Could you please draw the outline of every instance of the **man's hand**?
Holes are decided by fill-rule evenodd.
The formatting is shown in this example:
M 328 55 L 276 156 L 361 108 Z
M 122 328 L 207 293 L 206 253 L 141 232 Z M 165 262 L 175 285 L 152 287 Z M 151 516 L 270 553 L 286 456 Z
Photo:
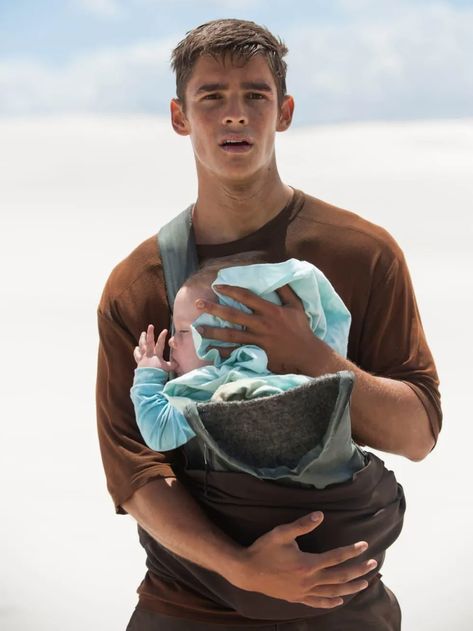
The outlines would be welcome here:
M 200 299 L 195 304 L 199 310 L 219 317 L 227 321 L 244 326 L 244 330 L 205 326 L 198 326 L 199 331 L 203 337 L 239 344 L 252 344 L 261 347 L 269 357 L 268 369 L 275 373 L 306 373 L 306 367 L 310 361 L 312 371 L 314 366 L 314 354 L 320 358 L 321 372 L 327 355 L 334 352 L 327 345 L 314 335 L 300 299 L 287 284 L 277 291 L 283 305 L 276 305 L 243 288 L 220 285 L 218 291 L 245 305 L 253 311 L 249 315 L 238 309 Z M 224 356 L 226 350 L 220 349 Z
M 368 587 L 368 581 L 361 577 L 375 569 L 378 563 L 373 559 L 358 563 L 345 563 L 361 555 L 369 546 L 364 541 L 318 554 L 301 552 L 295 538 L 310 532 L 323 521 L 323 513 L 317 512 L 303 517 L 293 522 L 276 527 L 256 540 L 244 553 L 241 562 L 241 578 L 231 582 L 242 589 L 263 593 L 269 596 L 318 608 L 332 608 L 343 604 L 342 596 L 356 593 Z
M 134 350 L 133 355 L 138 367 L 149 367 L 158 368 L 169 372 L 173 370 L 175 366 L 175 362 L 171 361 L 167 361 L 163 358 L 167 329 L 163 329 L 159 334 L 156 344 L 154 334 L 154 326 L 149 324 L 146 332 L 142 332 L 139 339 L 138 345 Z

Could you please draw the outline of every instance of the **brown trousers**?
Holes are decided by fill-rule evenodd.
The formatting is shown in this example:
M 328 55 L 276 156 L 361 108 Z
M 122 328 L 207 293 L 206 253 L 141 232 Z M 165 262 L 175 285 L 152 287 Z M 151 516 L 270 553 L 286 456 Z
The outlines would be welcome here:
M 187 619 L 175 618 L 152 612 L 137 607 L 132 616 L 125 631 L 211 631 L 213 628 L 216 631 L 310 631 L 318 629 L 320 624 L 320 618 L 313 620 L 306 620 L 298 622 L 273 623 L 261 626 L 241 626 L 215 625 L 210 623 L 194 622 Z
M 327 616 L 324 615 L 294 622 L 270 622 L 257 625 L 225 625 L 191 621 L 192 620 L 167 616 L 146 610 L 137 606 L 125 631 L 277 631 L 401 631 L 401 611 L 394 594 L 378 580 L 374 594 L 369 594 L 367 599 L 362 598 L 365 594 L 361 593 L 357 601 L 357 606 L 348 608 L 344 607 L 340 608 L 335 620 L 329 611 Z

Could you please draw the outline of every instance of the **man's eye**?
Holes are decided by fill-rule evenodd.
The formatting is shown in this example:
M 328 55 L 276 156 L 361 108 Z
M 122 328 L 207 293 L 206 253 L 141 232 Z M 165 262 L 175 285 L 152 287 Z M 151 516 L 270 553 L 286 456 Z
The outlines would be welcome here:
M 211 93 L 212 94 L 208 94 L 203 97 L 204 100 L 214 100 L 220 98 L 220 96 L 219 94 Z
M 264 95 L 260 93 L 250 93 L 249 92 L 248 97 L 253 100 L 265 99 L 265 95 Z

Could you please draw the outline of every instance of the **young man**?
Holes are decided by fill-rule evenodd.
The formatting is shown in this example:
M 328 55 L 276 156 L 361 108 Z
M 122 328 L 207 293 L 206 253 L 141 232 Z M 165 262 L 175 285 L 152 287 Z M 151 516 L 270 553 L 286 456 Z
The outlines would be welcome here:
M 192 30 L 173 52 L 178 97 L 171 102 L 172 125 L 177 134 L 191 137 L 198 179 L 198 193 L 192 217 L 199 261 L 251 250 L 263 250 L 276 262 L 292 257 L 308 260 L 324 272 L 350 311 L 352 319 L 347 360 L 338 355 L 308 329 L 303 307 L 288 287 L 282 289 L 283 306 L 272 305 L 239 288 L 222 288 L 222 292 L 247 305 L 254 313 L 244 319 L 245 331 L 204 329 L 203 336 L 238 343 L 257 341 L 269 357 L 269 370 L 278 373 L 299 373 L 315 376 L 348 368 L 357 378 L 352 397 L 352 428 L 357 443 L 421 461 L 434 446 L 442 423 L 437 373 L 424 335 L 409 275 L 401 250 L 387 232 L 357 216 L 286 186 L 278 175 L 274 147 L 275 135 L 291 125 L 294 103 L 285 86 L 284 45 L 261 26 L 239 20 L 218 20 Z M 160 330 L 170 325 L 157 239 L 153 237 L 142 244 L 114 269 L 107 283 L 99 307 L 100 350 L 97 389 L 98 430 L 108 486 L 118 512 L 131 514 L 140 525 L 140 538 L 147 551 L 149 570 L 139 589 L 139 604 L 129 624 L 129 630 L 234 628 L 303 630 L 400 629 L 400 612 L 395 598 L 378 578 L 364 542 L 346 541 L 351 545 L 317 554 L 300 551 L 296 538 L 323 526 L 321 513 L 307 513 L 294 522 L 281 525 L 242 545 L 227 524 L 215 524 L 210 509 L 193 498 L 194 492 L 179 475 L 180 452 L 159 454 L 146 448 L 137 428 L 128 394 L 133 374 L 133 350 L 145 323 L 152 322 Z M 302 603 L 313 608 L 314 617 L 303 614 L 277 620 L 248 605 L 263 594 L 272 602 Z M 196 308 L 240 324 L 241 312 L 198 299 Z M 200 588 L 199 577 L 205 572 L 220 581 L 218 595 Z M 178 582 L 173 577 L 173 561 L 187 559 L 188 575 Z

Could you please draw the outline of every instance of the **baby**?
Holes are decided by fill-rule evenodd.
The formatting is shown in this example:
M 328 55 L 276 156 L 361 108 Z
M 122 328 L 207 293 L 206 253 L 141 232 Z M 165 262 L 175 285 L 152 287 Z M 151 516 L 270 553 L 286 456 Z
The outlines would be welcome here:
M 174 333 L 170 339 L 171 355 L 169 361 L 163 358 L 167 329 L 162 330 L 155 341 L 154 327 L 150 323 L 146 332 L 142 332 L 134 354 L 137 365 L 131 396 L 134 403 L 137 423 L 147 445 L 157 451 L 168 451 L 186 444 L 196 435 L 185 415 L 185 404 L 191 401 L 205 402 L 211 400 L 229 401 L 253 399 L 278 394 L 314 381 L 310 377 L 295 374 L 275 375 L 268 370 L 266 353 L 257 346 L 244 345 L 224 351 L 223 358 L 215 346 L 223 343 L 204 341 L 196 328 L 203 323 L 224 326 L 236 326 L 207 315 L 201 315 L 194 302 L 200 297 L 215 303 L 219 297 L 212 287 L 220 283 L 244 286 L 275 302 L 279 301 L 274 290 L 289 282 L 302 300 L 314 333 L 342 354 L 346 354 L 350 316 L 349 312 L 324 275 L 311 264 L 293 259 L 282 263 L 248 265 L 246 258 L 241 256 L 212 262 L 188 278 L 176 295 L 173 310 Z M 350 479 L 364 464 L 364 456 L 351 439 L 348 411 L 345 419 L 333 419 L 329 443 L 340 446 L 337 461 L 343 460 L 344 466 L 337 469 L 337 476 L 328 478 L 329 482 Z M 247 311 L 247 308 L 221 295 L 220 300 Z M 305 483 L 310 481 L 298 476 L 295 481 Z M 170 373 L 175 373 L 178 377 L 168 380 Z M 307 453 L 312 445 L 307 445 Z

